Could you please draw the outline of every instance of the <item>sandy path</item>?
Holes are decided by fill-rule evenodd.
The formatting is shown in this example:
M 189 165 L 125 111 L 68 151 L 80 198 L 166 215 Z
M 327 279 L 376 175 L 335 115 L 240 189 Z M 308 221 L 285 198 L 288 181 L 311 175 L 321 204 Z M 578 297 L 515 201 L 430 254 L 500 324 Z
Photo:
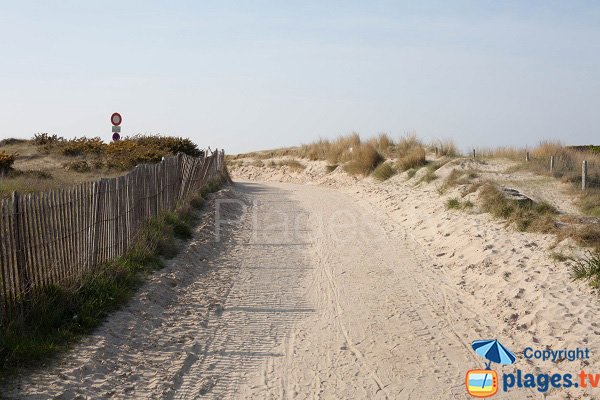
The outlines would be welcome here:
M 478 303 L 448 281 L 406 229 L 368 202 L 328 188 L 310 185 L 238 183 L 233 191 L 221 192 L 221 217 L 234 223 L 221 226 L 222 241 L 214 243 L 210 228 L 212 215 L 206 212 L 204 225 L 188 248 L 164 270 L 156 274 L 128 306 L 111 316 L 103 326 L 51 366 L 14 382 L 2 392 L 13 398 L 165 398 L 169 399 L 220 398 L 427 399 L 467 398 L 464 387 L 464 372 L 471 368 L 482 368 L 483 364 L 468 346 L 473 339 L 495 337 L 498 320 Z M 518 389 L 513 398 L 531 398 L 535 394 Z

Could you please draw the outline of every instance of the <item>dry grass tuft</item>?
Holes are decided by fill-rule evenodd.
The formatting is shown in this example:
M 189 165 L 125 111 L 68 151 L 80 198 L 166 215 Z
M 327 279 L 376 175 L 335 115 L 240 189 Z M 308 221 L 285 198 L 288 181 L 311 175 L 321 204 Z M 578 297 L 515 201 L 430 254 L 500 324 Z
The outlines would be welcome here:
M 350 160 L 343 166 L 346 172 L 352 175 L 361 175 L 368 176 L 384 159 L 373 146 L 367 143 L 368 144 L 362 144 L 353 148 L 350 154 Z
M 369 140 L 368 143 L 372 145 L 380 154 L 386 157 L 390 156 L 394 148 L 395 144 L 392 138 L 386 133 L 381 133 L 376 137 Z
M 460 153 L 454 141 L 448 138 L 449 139 L 440 139 L 436 140 L 432 143 L 432 147 L 437 148 L 438 150 L 438 156 L 449 157 L 456 157 L 460 155 Z
M 414 168 L 418 168 L 425 165 L 427 162 L 425 149 L 421 141 L 414 134 L 410 134 L 401 138 L 396 147 L 396 156 L 398 160 L 396 164 L 398 171 L 405 171 Z

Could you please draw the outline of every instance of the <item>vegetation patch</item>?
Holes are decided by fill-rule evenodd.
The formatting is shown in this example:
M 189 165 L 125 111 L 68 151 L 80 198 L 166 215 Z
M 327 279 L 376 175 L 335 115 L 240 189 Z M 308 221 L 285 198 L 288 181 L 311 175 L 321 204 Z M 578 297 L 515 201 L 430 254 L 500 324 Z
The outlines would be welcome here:
M 446 209 L 465 209 L 474 207 L 474 204 L 470 201 L 468 200 L 462 201 L 458 198 L 454 197 L 449 199 L 446 202 Z
M 587 252 L 583 258 L 571 261 L 571 277 L 575 280 L 583 280 L 588 281 L 593 288 L 600 288 L 600 251 L 596 251 L 594 252 Z
M 4 151 L 0 151 L 0 173 L 5 173 L 11 171 L 13 167 L 14 162 L 16 161 L 17 155 L 15 154 L 9 154 Z
M 387 162 L 381 164 L 373 171 L 371 175 L 380 181 L 384 181 L 388 179 L 393 176 L 396 172 L 392 166 L 391 163 Z
M 545 202 L 535 203 L 526 203 L 506 198 L 496 187 L 491 184 L 485 184 L 480 191 L 480 197 L 482 201 L 482 209 L 496 217 L 504 219 L 521 231 L 548 233 L 556 232 L 556 220 L 557 210 L 551 205 Z
M 367 143 L 368 144 L 362 144 L 352 149 L 351 158 L 344 166 L 346 172 L 352 175 L 361 175 L 366 176 L 374 170 L 378 165 L 384 161 L 384 159 L 373 146 Z

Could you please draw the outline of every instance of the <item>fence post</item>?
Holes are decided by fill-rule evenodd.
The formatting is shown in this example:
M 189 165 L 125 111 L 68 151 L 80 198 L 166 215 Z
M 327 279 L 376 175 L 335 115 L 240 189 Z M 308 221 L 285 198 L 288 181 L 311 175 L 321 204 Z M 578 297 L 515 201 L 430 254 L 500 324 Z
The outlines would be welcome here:
M 554 160 L 554 156 L 550 156 L 550 171 L 553 171 L 554 169 L 554 164 L 555 166 Z
M 26 244 L 20 228 L 24 229 L 23 224 L 22 211 L 20 205 L 20 195 L 16 192 L 12 192 L 13 214 L 13 236 L 15 240 L 16 254 L 16 264 L 19 277 L 20 288 L 23 292 L 18 294 L 25 295 L 29 290 L 31 286 L 31 280 L 26 267 L 25 250 Z
M 476 156 L 476 151 L 474 148 L 472 154 L 473 152 L 473 157 L 475 160 Z
M 527 150 L 526 155 L 525 159 L 527 163 L 528 162 L 530 161 L 530 154 Z
M 585 191 L 586 189 L 587 177 L 588 169 L 587 160 L 584 160 L 582 163 L 582 191 Z

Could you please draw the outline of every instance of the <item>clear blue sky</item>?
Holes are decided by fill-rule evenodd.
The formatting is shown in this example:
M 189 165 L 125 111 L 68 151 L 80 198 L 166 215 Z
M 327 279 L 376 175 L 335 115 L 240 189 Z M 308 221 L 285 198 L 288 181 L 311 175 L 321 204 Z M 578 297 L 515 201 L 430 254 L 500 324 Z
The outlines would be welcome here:
M 110 137 L 109 115 L 115 110 L 123 113 L 123 133 L 159 133 L 189 136 L 202 145 L 221 146 L 231 153 L 296 144 L 355 131 L 367 136 L 386 131 L 397 137 L 410 130 L 425 138 L 453 137 L 461 147 L 503 145 L 532 145 L 544 138 L 558 138 L 569 144 L 600 143 L 600 3 L 588 1 L 304 1 L 95 1 L 0 1 L 0 137 L 29 137 L 36 132 L 50 132 L 69 137 L 80 135 Z

